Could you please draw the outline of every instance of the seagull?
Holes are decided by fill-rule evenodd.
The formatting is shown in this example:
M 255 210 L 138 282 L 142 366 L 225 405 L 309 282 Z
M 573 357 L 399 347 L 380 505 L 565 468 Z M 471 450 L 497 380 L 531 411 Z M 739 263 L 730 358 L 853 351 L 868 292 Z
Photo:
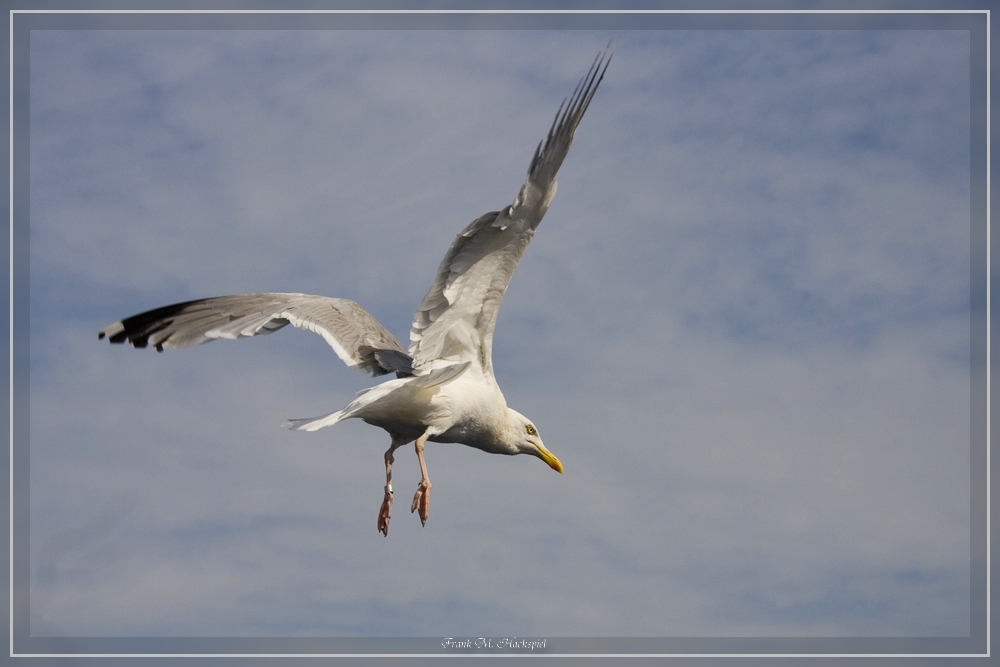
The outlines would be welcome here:
M 153 309 L 111 324 L 97 334 L 115 344 L 127 341 L 136 348 L 184 348 L 220 339 L 233 339 L 270 334 L 290 324 L 320 334 L 346 364 L 376 377 L 393 373 L 396 377 L 364 390 L 345 408 L 320 417 L 288 420 L 291 430 L 314 431 L 353 417 L 388 431 L 392 442 L 384 455 L 386 483 L 376 529 L 387 537 L 393 499 L 392 468 L 396 449 L 413 442 L 422 476 L 410 507 L 425 525 L 428 518 L 431 486 L 424 457 L 425 442 L 460 443 L 492 454 L 531 454 L 562 474 L 563 463 L 545 447 L 534 422 L 508 406 L 493 374 L 492 343 L 498 310 L 513 273 L 556 193 L 556 174 L 568 152 L 576 130 L 610 63 L 612 52 L 601 51 L 569 97 L 562 102 L 545 139 L 538 144 L 528 170 L 527 179 L 512 204 L 477 218 L 456 236 L 439 267 L 433 284 L 416 310 L 411 326 L 408 350 L 362 306 L 348 299 L 293 293 L 255 293 L 194 300 Z

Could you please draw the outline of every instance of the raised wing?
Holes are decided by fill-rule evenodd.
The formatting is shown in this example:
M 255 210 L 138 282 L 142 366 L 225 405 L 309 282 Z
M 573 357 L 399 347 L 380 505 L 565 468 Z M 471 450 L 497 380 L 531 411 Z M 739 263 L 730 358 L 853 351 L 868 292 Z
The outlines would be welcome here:
M 396 339 L 379 322 L 357 303 L 350 300 L 303 294 L 262 293 L 218 297 L 179 303 L 141 313 L 110 325 L 98 333 L 100 339 L 107 337 L 111 343 L 129 342 L 138 349 L 151 344 L 158 351 L 168 348 L 184 348 L 222 338 L 231 339 L 270 334 L 288 324 L 320 334 L 346 364 L 377 376 L 392 372 L 402 375 L 412 375 L 411 358 Z
M 415 365 L 420 371 L 465 361 L 476 363 L 486 373 L 492 374 L 492 341 L 498 309 L 513 273 L 555 194 L 556 186 L 555 176 L 571 145 L 576 129 L 601 81 L 611 58 L 611 53 L 603 52 L 598 54 L 586 76 L 579 83 L 571 96 L 561 104 L 546 138 L 539 144 L 529 167 L 527 179 L 514 202 L 503 210 L 489 213 L 472 222 L 455 239 L 439 267 L 434 283 L 416 311 L 411 329 L 409 350 Z

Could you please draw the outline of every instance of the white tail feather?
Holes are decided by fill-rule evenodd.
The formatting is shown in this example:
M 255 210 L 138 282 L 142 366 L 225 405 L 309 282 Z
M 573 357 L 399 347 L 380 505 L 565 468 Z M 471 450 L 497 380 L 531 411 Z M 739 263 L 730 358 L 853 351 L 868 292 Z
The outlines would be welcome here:
M 333 425 L 345 418 L 345 410 L 341 410 L 319 417 L 314 418 L 294 419 L 290 419 L 283 424 L 296 431 L 315 431 L 322 428 Z
M 467 361 L 431 371 L 425 375 L 388 381 L 361 391 L 353 402 L 341 410 L 320 417 L 299 419 L 291 419 L 284 423 L 292 430 L 310 432 L 329 426 L 354 416 L 363 408 L 376 402 L 400 388 L 408 385 L 423 388 L 428 388 L 449 382 L 459 377 L 470 367 L 471 363 Z

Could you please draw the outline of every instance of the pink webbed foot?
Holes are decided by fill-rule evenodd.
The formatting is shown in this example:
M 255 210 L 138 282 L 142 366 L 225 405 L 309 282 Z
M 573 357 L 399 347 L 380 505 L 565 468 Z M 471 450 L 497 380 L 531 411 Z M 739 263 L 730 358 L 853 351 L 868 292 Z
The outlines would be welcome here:
M 385 536 L 387 536 L 387 531 L 391 513 L 391 508 L 393 500 L 393 493 L 390 485 L 385 486 L 385 495 L 380 510 L 378 520 L 378 530 Z
M 422 526 L 424 526 L 429 515 L 429 500 L 431 484 L 427 479 L 421 481 L 415 494 L 411 507 L 411 513 L 417 510 L 421 520 Z

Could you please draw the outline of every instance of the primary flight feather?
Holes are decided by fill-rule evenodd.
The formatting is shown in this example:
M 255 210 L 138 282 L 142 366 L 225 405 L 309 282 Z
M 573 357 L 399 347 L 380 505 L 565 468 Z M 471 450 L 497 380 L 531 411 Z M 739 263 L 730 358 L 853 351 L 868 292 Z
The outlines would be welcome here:
M 289 324 L 320 334 L 345 363 L 376 376 L 395 373 L 396 377 L 363 391 L 345 408 L 321 417 L 288 421 L 293 430 L 313 431 L 349 418 L 359 418 L 390 433 L 391 445 L 385 453 L 386 485 L 376 527 L 386 536 L 393 502 L 391 471 L 395 449 L 414 441 L 422 478 L 411 505 L 425 525 L 428 516 L 430 487 L 423 452 L 426 441 L 464 444 L 493 454 L 533 454 L 561 473 L 563 464 L 545 447 L 532 421 L 508 407 L 492 372 L 492 342 L 498 309 L 513 273 L 556 192 L 556 174 L 568 152 L 576 130 L 611 60 L 611 53 L 601 51 L 570 97 L 563 101 L 544 140 L 540 142 L 531 161 L 526 179 L 512 205 L 479 217 L 456 236 L 439 267 L 433 284 L 415 311 L 408 350 L 366 310 L 352 300 L 303 294 L 265 293 L 216 297 L 169 305 L 126 318 L 99 331 L 99 337 L 141 348 L 151 345 L 157 350 L 188 347 L 221 338 L 230 339 L 269 334 Z

